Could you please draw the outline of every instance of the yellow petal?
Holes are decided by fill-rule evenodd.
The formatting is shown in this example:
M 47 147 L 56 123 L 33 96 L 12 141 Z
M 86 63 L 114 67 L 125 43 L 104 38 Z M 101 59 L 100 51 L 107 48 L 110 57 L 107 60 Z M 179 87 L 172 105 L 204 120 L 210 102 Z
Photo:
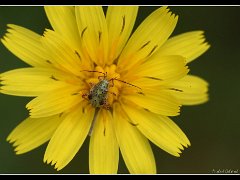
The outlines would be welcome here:
M 188 69 L 185 65 L 185 60 L 186 59 L 181 56 L 164 56 L 159 58 L 157 57 L 149 59 L 148 61 L 144 63 L 134 70 L 128 72 L 130 73 L 125 75 L 126 76 L 131 76 L 132 73 L 140 78 L 146 78 L 152 80 L 158 81 L 157 84 L 160 85 L 172 82 L 182 78 L 183 77 L 188 73 Z
M 108 34 L 106 21 L 104 13 L 102 7 L 98 6 L 77 6 L 75 10 L 77 23 L 80 36 L 80 37 L 84 44 L 87 50 L 89 55 L 93 61 L 99 65 L 103 66 L 107 60 L 108 48 Z
M 41 36 L 28 29 L 16 25 L 10 24 L 8 24 L 8 27 L 10 27 L 6 30 L 8 31 L 5 35 L 1 40 L 4 45 L 15 55 L 22 60 L 28 64 L 32 66 L 42 67 L 46 67 L 50 65 L 46 62 L 47 58 L 44 48 L 42 46 L 41 41 L 40 43 Z
M 137 108 L 134 106 L 123 104 L 123 108 L 128 115 L 131 120 L 131 121 L 135 123 L 137 128 L 150 140 L 155 144 L 167 152 L 175 156 L 181 156 L 178 154 L 182 152 L 179 150 L 184 148 L 182 146 L 183 144 L 186 148 L 189 144 L 190 145 L 189 141 L 184 134 L 178 127 L 177 125 L 172 122 L 168 123 L 165 121 L 171 121 L 170 119 L 164 116 L 160 116 L 153 113 L 147 111 L 143 109 Z
M 75 49 L 79 49 L 80 45 L 80 37 L 78 31 L 75 14 L 75 10 L 74 7 L 70 6 L 45 6 L 44 8 L 47 16 L 54 30 L 59 34 L 65 39 L 66 39 L 69 45 Z
M 177 21 L 178 18 L 170 12 L 167 12 L 170 10 L 165 7 L 161 7 L 148 16 L 141 24 L 133 34 L 129 40 L 119 58 L 118 64 L 120 69 L 124 69 L 124 70 L 132 68 L 133 65 L 142 60 L 142 61 L 147 59 L 145 58 L 148 58 L 157 51 L 160 46 L 166 41 L 173 31 L 176 25 Z
M 172 94 L 178 99 L 181 104 L 186 105 L 195 105 L 205 103 L 207 100 L 208 102 L 208 84 L 206 81 L 199 77 L 191 75 L 188 75 L 183 78 L 167 86 L 173 89 L 175 89 L 178 91 L 172 91 Z
M 107 21 L 109 38 L 109 59 L 107 63 L 110 64 L 117 58 L 125 45 L 132 31 L 136 18 L 138 10 L 138 6 L 109 6 L 107 10 L 106 21 Z
M 122 96 L 124 101 L 125 102 L 129 102 L 129 101 L 154 113 L 167 116 L 174 116 L 179 115 L 180 107 L 180 105 L 176 98 L 169 92 L 166 90 L 157 90 L 159 89 L 152 90 L 148 89 L 150 90 L 143 90 L 145 91 L 141 94 L 136 93 Z
M 113 109 L 113 122 L 115 130 L 118 143 L 120 147 L 121 152 L 126 165 L 130 173 L 145 174 L 145 173 L 149 174 L 153 174 L 156 173 L 156 168 L 154 156 L 149 143 L 148 141 L 139 131 L 129 120 L 127 116 L 122 109 L 118 103 L 115 103 Z
M 65 116 L 63 121 L 59 126 L 55 132 L 48 145 L 44 156 L 44 162 L 55 164 L 55 169 L 59 170 L 63 168 L 71 161 L 82 145 L 84 141 L 88 134 L 94 114 L 94 109 L 90 107 L 85 108 L 81 106 L 78 106 L 71 112 Z
M 49 54 L 50 54 L 50 59 L 47 61 L 55 67 L 63 71 L 64 71 L 77 75 L 81 75 L 80 70 L 85 67 L 82 67 L 82 59 L 80 55 L 81 54 L 80 52 L 75 50 L 64 41 L 61 36 L 53 31 L 49 30 L 45 31 L 44 36 L 42 39 L 43 46 L 47 49 Z
M 156 56 L 173 55 L 180 55 L 184 57 L 186 57 L 187 62 L 190 62 L 198 57 L 208 50 L 210 46 L 207 42 L 205 42 L 204 32 L 202 31 L 191 31 L 193 32 L 189 32 L 178 35 L 171 38 L 162 46 L 156 54 Z
M 79 92 L 79 87 L 77 86 L 73 86 L 67 85 L 67 86 L 42 94 L 39 96 L 35 98 L 26 105 L 27 109 L 29 109 L 30 113 L 30 117 L 35 118 L 44 117 L 62 113 L 70 109 L 81 102 L 82 98 L 81 94 L 77 93 Z
M 182 130 L 180 129 L 176 123 L 174 123 L 174 121 L 167 117 L 161 116 L 159 117 L 163 120 L 161 121 L 164 122 L 178 137 L 179 138 L 181 139 L 182 143 L 185 147 L 190 146 L 191 146 L 191 144 L 189 140 Z
M 93 132 L 90 140 L 89 155 L 89 161 L 90 173 L 93 174 L 117 174 L 119 155 L 119 150 L 112 123 L 112 116 L 110 112 L 102 109 L 98 113 L 95 124 L 94 125 Z
M 1 74 L 0 75 L 0 82 L 1 86 L 0 91 L 2 93 L 13 95 L 22 96 L 29 96 L 27 97 L 37 96 L 43 93 L 45 93 L 56 89 L 67 85 L 67 83 L 66 85 L 67 79 L 71 80 L 75 78 L 73 77 L 57 70 L 48 68 L 20 68 L 22 69 L 17 69 L 5 72 Z
M 44 143 L 49 140 L 62 120 L 58 115 L 54 116 L 52 116 L 44 118 L 38 118 L 34 119 L 30 117 L 26 119 L 13 130 L 7 138 L 7 141 L 14 144 L 12 145 L 17 147 L 15 147 L 16 154 L 21 154 L 29 151 L 36 148 Z

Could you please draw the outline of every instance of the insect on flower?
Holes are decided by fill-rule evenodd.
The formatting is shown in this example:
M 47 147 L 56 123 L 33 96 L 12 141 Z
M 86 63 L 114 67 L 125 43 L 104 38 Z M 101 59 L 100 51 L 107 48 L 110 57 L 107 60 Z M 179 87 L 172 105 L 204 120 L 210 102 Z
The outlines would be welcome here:
M 103 76 L 98 76 L 99 82 L 96 84 L 89 84 L 92 86 L 89 93 L 88 94 L 84 94 L 81 96 L 85 99 L 89 100 L 91 104 L 94 108 L 98 108 L 102 107 L 108 109 L 110 108 L 109 104 L 107 103 L 108 93 L 110 93 L 116 96 L 116 94 L 112 92 L 109 91 L 109 87 L 113 87 L 114 86 L 114 82 L 115 80 L 130 85 L 139 89 L 142 90 L 140 87 L 134 85 L 122 80 L 118 79 L 115 77 L 108 80 L 107 77 L 107 71 L 106 73 L 98 71 L 94 71 L 82 70 L 84 71 L 91 72 L 95 72 L 103 74 Z M 111 85 L 110 83 L 111 81 Z
M 29 67 L 15 69 L 0 73 L 0 93 L 17 96 L 34 97 L 26 106 L 29 111 L 29 116 L 9 134 L 6 140 L 13 144 L 16 154 L 22 154 L 30 151 L 48 142 L 43 161 L 59 171 L 69 164 L 83 145 L 88 135 L 90 135 L 89 148 L 89 172 L 95 174 L 114 174 L 118 172 L 119 156 L 120 152 L 130 173 L 139 174 L 154 174 L 158 172 L 150 141 L 171 155 L 179 157 L 183 149 L 191 145 L 186 135 L 170 117 L 179 115 L 181 105 L 197 105 L 208 101 L 208 83 L 203 79 L 195 75 L 188 74 L 189 70 L 187 64 L 203 54 L 210 46 L 205 40 L 204 31 L 196 31 L 188 32 L 171 37 L 179 18 L 168 7 L 161 7 L 152 12 L 137 27 L 135 23 L 138 13 L 138 6 L 110 6 L 106 9 L 99 6 L 45 6 L 45 11 L 53 30 L 47 29 L 42 36 L 26 28 L 12 24 L 8 24 L 7 31 L 1 41 L 5 47 L 29 66 Z

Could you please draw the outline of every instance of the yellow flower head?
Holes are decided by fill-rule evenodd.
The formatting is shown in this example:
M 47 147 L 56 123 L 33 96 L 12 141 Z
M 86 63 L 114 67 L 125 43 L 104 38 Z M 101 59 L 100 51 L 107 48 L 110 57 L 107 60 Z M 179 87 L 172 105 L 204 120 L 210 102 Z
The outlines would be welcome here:
M 119 157 L 119 148 L 130 173 L 156 173 L 155 159 L 148 140 L 174 156 L 180 156 L 181 150 L 190 145 L 188 138 L 168 116 L 179 116 L 181 105 L 193 105 L 203 103 L 208 100 L 207 89 L 207 82 L 196 76 L 186 74 L 189 70 L 186 64 L 203 54 L 209 47 L 206 42 L 202 31 L 193 31 L 169 38 L 177 23 L 178 17 L 171 13 L 167 7 L 161 7 L 149 15 L 131 35 L 139 7 L 123 6 L 109 6 L 105 15 L 102 8 L 98 6 L 70 7 L 45 7 L 47 16 L 54 30 L 47 29 L 42 36 L 20 26 L 9 24 L 6 35 L 2 38 L 2 43 L 14 54 L 31 66 L 30 67 L 17 69 L 0 74 L 1 87 L 0 92 L 11 95 L 34 97 L 26 106 L 29 111 L 29 117 L 12 131 L 7 140 L 13 144 L 17 154 L 25 153 L 49 141 L 44 157 L 44 162 L 51 163 L 58 170 L 64 168 L 74 157 L 87 137 L 90 136 L 89 159 L 89 165 L 90 173 L 117 173 Z

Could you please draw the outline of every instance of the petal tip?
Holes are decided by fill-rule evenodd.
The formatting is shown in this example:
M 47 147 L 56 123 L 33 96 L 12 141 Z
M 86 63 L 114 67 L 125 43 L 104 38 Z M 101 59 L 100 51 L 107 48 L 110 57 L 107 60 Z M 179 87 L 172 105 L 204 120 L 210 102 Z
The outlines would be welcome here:
M 206 50 L 208 50 L 211 46 L 207 41 L 205 44 Z
M 180 157 L 180 153 L 177 153 L 173 155 L 176 157 Z
M 64 167 L 65 166 L 59 166 L 57 162 L 54 167 L 54 169 L 56 169 L 58 171 L 62 170 Z
M 18 155 L 22 154 L 21 151 L 17 150 L 15 150 L 15 154 Z
M 11 134 L 9 135 L 8 136 L 6 139 L 7 142 L 11 143 L 15 142 L 14 141 Z M 0 92 L 1 92 L 1 91 L 0 90 Z
M 178 21 L 179 16 L 175 14 L 173 15 L 175 15 L 174 19 L 176 20 L 174 21 Z
M 46 152 L 43 159 L 44 164 L 45 163 L 48 164 L 52 163 L 52 159 L 49 158 L 46 154 Z
M 7 24 L 7 27 L 13 29 L 19 26 L 16 25 L 14 24 L 9 23 L 11 24 Z

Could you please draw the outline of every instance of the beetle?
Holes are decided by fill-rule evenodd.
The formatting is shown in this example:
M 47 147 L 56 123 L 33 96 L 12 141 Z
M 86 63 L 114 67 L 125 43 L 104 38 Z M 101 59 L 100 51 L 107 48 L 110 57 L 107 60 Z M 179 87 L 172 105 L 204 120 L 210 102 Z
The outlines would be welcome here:
M 91 82 L 92 86 L 88 94 L 83 94 L 82 97 L 90 101 L 91 105 L 96 109 L 95 115 L 89 131 L 89 136 L 91 136 L 94 124 L 95 124 L 96 119 L 96 115 L 99 110 L 99 108 L 104 107 L 102 108 L 109 109 L 110 107 L 110 106 L 107 101 L 108 95 L 108 93 L 111 93 L 116 96 L 116 94 L 108 91 L 109 87 L 110 86 L 114 86 L 114 85 L 113 81 L 116 80 L 127 84 L 140 89 L 143 90 L 139 87 L 119 79 L 115 78 L 107 79 L 107 72 L 105 73 L 98 71 L 92 71 L 84 70 L 82 71 L 93 72 L 97 72 L 103 74 L 103 76 L 100 76 L 98 77 L 99 81 L 98 83 L 94 85 Z M 110 81 L 112 81 L 112 85 L 110 85 Z M 102 77 L 103 77 L 103 79 L 99 79 Z
M 95 85 L 91 88 L 89 94 L 88 93 L 88 98 L 93 107 L 97 108 L 103 106 L 105 107 L 107 104 L 107 96 L 109 85 L 109 81 L 106 79 L 102 79 L 104 80 L 101 80 Z
M 110 83 L 112 80 L 112 86 L 114 86 L 114 85 L 113 81 L 116 80 L 127 84 L 137 88 L 142 89 L 139 87 L 124 81 L 116 78 L 112 78 L 108 80 L 107 77 L 107 71 L 106 73 L 98 71 L 92 71 L 84 70 L 82 71 L 93 72 L 97 72 L 103 74 L 103 76 L 101 76 L 98 77 L 99 81 L 98 83 L 92 86 L 88 94 L 83 94 L 82 97 L 86 99 L 87 98 L 90 102 L 93 107 L 96 108 L 105 107 L 103 108 L 109 109 L 110 106 L 109 105 L 107 102 L 108 94 L 108 92 L 116 96 L 116 94 L 108 91 L 109 87 L 111 86 Z M 103 79 L 99 79 L 102 78 L 103 77 Z

